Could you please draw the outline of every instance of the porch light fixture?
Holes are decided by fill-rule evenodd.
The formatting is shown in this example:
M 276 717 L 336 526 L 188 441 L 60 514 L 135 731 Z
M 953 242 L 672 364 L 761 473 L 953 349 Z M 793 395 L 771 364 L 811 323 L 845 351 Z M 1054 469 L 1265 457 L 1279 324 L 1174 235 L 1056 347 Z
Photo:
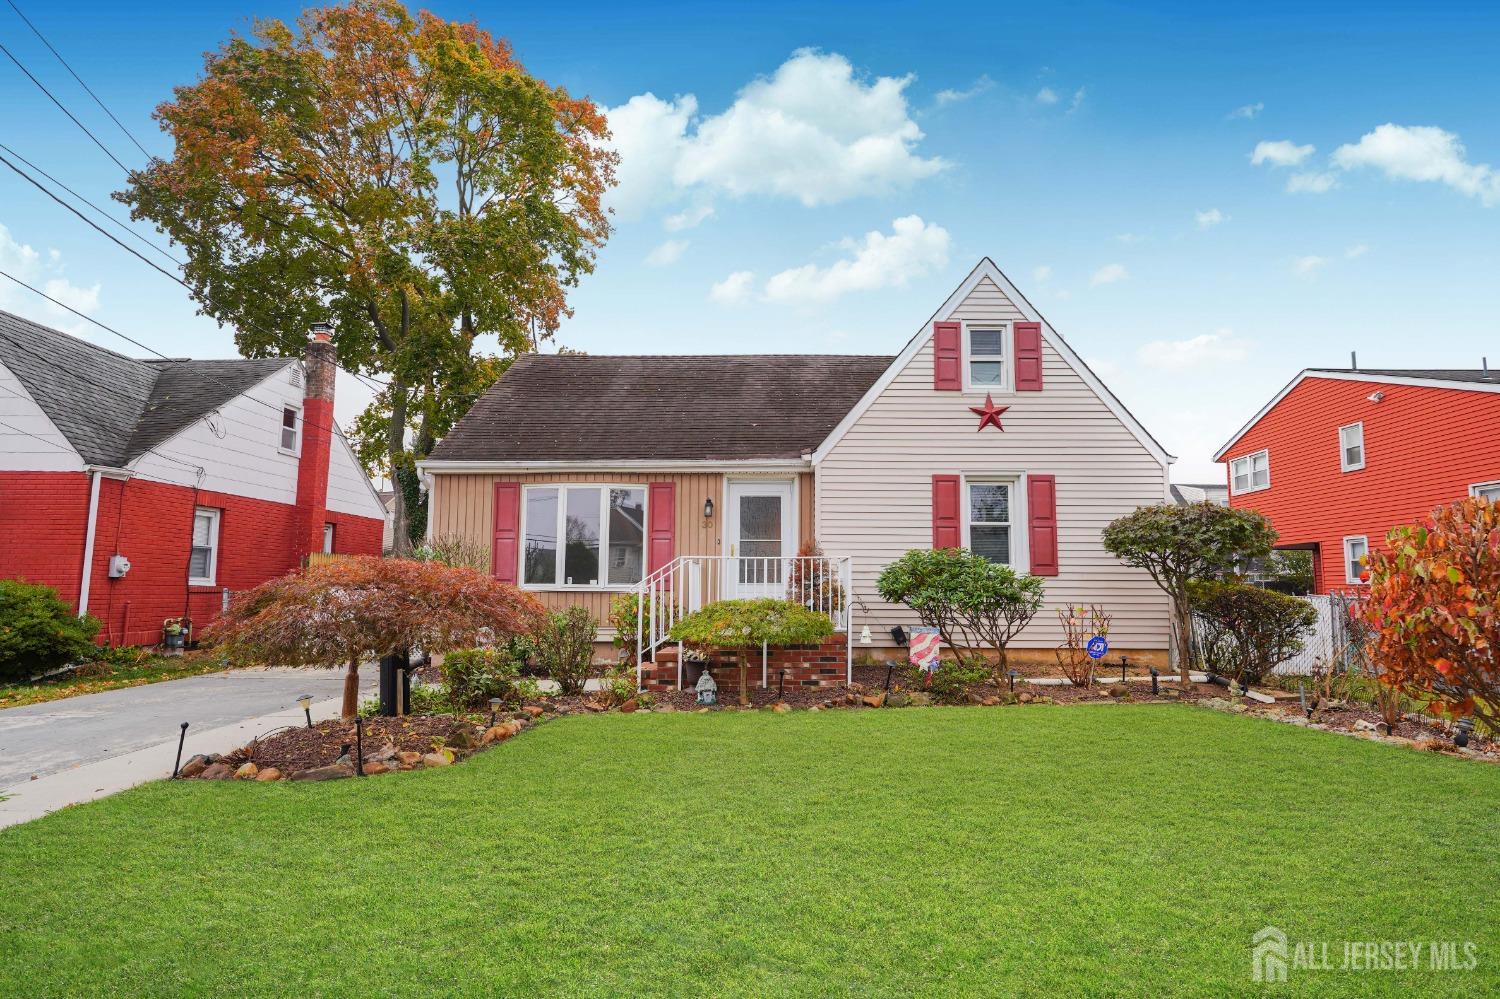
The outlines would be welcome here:
M 872 641 L 871 631 L 868 625 L 862 627 L 860 635 L 860 644 L 865 645 L 870 645 Z
M 306 726 L 311 729 L 312 725 L 310 714 L 310 706 L 314 699 L 311 694 L 303 694 L 296 698 L 296 702 L 304 711 L 306 722 Z
M 703 515 L 705 519 L 712 519 L 714 511 L 714 504 L 711 497 L 705 499 L 703 510 Z

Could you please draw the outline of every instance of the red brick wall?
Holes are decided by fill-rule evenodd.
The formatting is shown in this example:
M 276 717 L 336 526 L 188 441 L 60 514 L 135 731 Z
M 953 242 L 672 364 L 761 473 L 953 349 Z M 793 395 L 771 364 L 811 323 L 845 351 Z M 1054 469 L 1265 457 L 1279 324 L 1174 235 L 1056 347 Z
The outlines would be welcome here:
M 775 690 L 780 679 L 779 670 L 787 669 L 783 689 L 788 690 L 798 687 L 833 687 L 846 682 L 847 645 L 845 636 L 838 634 L 822 645 L 772 647 L 767 652 L 765 673 L 768 686 Z M 713 673 L 722 699 L 726 692 L 737 695 L 739 688 L 739 672 L 737 662 L 732 654 L 717 652 L 711 658 Z M 648 690 L 675 689 L 678 675 L 676 658 L 658 664 L 646 663 L 643 670 L 643 687 Z M 762 664 L 760 652 L 754 651 L 748 656 L 746 676 L 751 687 L 759 687 L 762 679 Z
M 298 514 L 293 506 L 142 480 L 104 480 L 100 485 L 89 611 L 102 621 L 101 640 L 116 644 L 154 644 L 160 640 L 163 619 L 187 614 L 200 629 L 216 617 L 222 605 L 222 588 L 243 591 L 297 566 Z M 88 505 L 88 476 L 81 473 L 0 473 L 0 574 L 55 586 L 66 601 L 76 604 Z M 193 513 L 197 505 L 221 510 L 218 562 L 214 587 L 186 587 Z M 341 554 L 381 554 L 382 520 L 329 512 L 326 521 L 334 524 L 335 551 Z M 131 571 L 120 580 L 107 577 L 110 557 L 118 551 L 131 561 Z

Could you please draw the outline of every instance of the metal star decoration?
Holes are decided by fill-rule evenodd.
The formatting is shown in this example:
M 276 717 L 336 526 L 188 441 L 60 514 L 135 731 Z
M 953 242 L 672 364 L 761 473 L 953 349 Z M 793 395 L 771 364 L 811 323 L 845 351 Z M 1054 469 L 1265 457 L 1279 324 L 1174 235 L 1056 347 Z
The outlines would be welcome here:
M 1004 431 L 1000 418 L 1009 406 L 996 406 L 993 402 L 991 394 L 987 393 L 984 407 L 969 407 L 971 411 L 981 417 L 977 431 L 981 431 L 992 424 L 997 430 Z

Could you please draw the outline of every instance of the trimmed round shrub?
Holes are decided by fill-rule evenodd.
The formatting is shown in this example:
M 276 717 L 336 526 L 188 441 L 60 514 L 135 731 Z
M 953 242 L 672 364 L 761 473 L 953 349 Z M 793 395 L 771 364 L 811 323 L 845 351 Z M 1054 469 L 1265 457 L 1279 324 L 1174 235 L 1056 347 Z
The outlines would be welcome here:
M 8 579 L 0 581 L 0 682 L 26 680 L 93 655 L 94 640 L 100 630 L 100 622 L 92 616 L 78 617 L 52 587 Z
M 1244 684 L 1258 683 L 1277 666 L 1302 650 L 1304 638 L 1316 624 L 1316 611 L 1308 601 L 1242 583 L 1228 582 L 1202 582 L 1193 584 L 1191 591 L 1199 632 L 1209 659 L 1207 666 L 1218 674 L 1231 677 Z

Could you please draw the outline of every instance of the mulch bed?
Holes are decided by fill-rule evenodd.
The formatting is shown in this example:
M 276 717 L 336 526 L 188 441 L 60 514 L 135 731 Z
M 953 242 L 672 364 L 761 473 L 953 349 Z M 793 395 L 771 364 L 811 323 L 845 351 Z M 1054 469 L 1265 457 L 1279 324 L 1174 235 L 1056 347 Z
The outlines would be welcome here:
M 309 727 L 291 728 L 277 732 L 225 755 L 222 760 L 236 768 L 250 760 L 260 768 L 275 767 L 285 775 L 336 763 L 347 743 L 352 760 L 356 738 L 355 723 L 329 719 Z M 415 715 L 396 718 L 376 717 L 365 719 L 363 747 L 365 760 L 373 758 L 391 743 L 397 751 L 432 752 L 436 738 L 451 744 L 450 736 L 456 726 L 461 724 L 471 731 L 477 745 L 485 727 L 469 719 L 460 720 L 451 715 Z

